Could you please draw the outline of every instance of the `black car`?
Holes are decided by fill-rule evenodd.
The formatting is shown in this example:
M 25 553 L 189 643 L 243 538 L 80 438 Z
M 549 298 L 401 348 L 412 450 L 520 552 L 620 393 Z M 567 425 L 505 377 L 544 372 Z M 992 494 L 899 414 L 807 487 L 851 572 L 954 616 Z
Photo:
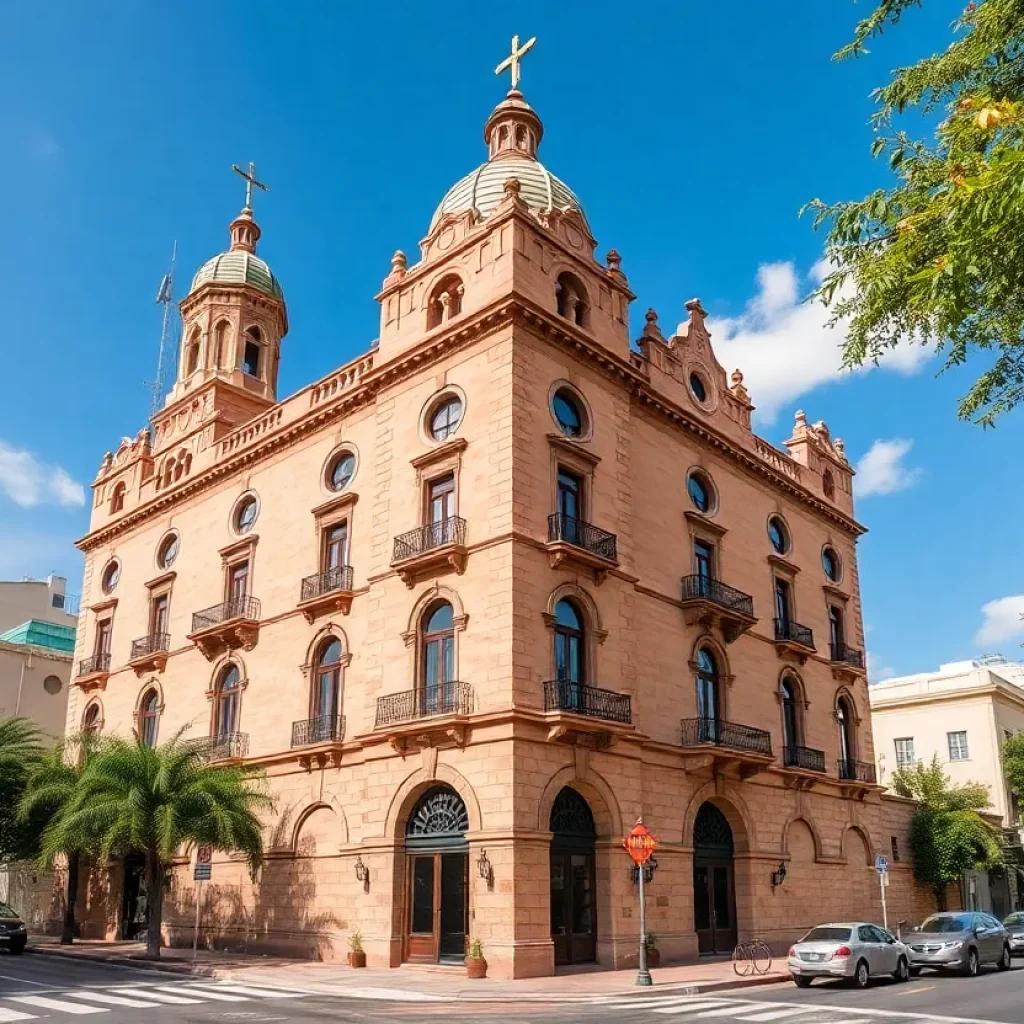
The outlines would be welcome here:
M 24 951 L 27 941 L 27 930 L 24 922 L 14 910 L 4 903 L 0 901 L 0 949 L 6 948 L 12 955 L 19 955 Z
M 1010 914 L 1005 918 L 1003 924 L 1009 935 L 1012 956 L 1024 956 L 1024 912 L 1018 911 Z

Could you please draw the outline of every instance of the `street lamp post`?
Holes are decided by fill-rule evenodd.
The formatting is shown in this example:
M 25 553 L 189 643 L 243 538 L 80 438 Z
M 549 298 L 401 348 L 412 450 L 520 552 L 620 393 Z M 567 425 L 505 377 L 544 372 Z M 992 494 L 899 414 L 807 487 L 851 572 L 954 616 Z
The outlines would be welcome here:
M 623 845 L 637 867 L 639 891 L 640 925 L 639 968 L 635 985 L 649 988 L 653 983 L 648 964 L 647 935 L 646 930 L 645 867 L 650 860 L 657 845 L 657 841 L 638 818 L 637 823 L 623 841 Z

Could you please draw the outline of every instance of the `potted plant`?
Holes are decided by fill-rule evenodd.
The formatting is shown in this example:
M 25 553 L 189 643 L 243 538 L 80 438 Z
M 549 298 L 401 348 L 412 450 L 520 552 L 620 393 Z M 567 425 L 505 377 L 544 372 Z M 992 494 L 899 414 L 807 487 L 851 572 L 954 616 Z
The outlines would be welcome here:
M 471 943 L 467 954 L 465 960 L 467 971 L 467 977 L 471 979 L 482 979 L 486 977 L 487 967 L 487 962 L 484 958 L 482 950 L 482 942 L 478 939 L 474 939 Z
M 350 936 L 348 941 L 350 949 L 348 956 L 348 961 L 351 967 L 356 968 L 366 968 L 366 954 L 363 948 L 361 933 L 357 928 Z
M 660 952 L 657 947 L 657 941 L 655 933 L 648 933 L 646 937 L 647 957 L 648 968 L 656 968 L 660 966 Z

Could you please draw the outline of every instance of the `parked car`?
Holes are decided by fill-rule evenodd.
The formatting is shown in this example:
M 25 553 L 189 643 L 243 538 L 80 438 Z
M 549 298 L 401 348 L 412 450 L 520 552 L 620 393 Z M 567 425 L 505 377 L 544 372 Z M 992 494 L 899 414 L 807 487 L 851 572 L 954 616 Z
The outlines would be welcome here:
M 1004 920 L 1003 924 L 1008 934 L 1010 944 L 1011 956 L 1024 956 L 1024 912 L 1018 911 L 1009 914 Z
M 27 941 L 27 930 L 24 922 L 16 912 L 4 903 L 0 901 L 0 948 L 6 948 L 12 955 L 19 955 L 24 951 Z
M 795 984 L 802 988 L 808 987 L 815 978 L 845 979 L 861 989 L 867 987 L 872 976 L 888 975 L 899 981 L 908 981 L 910 970 L 910 954 L 907 946 L 882 927 L 866 922 L 822 924 L 812 929 L 788 951 L 787 965 Z
M 1010 936 L 1001 923 L 992 915 L 980 912 L 963 911 L 937 913 L 924 921 L 920 927 L 906 938 L 910 949 L 912 973 L 917 974 L 924 967 L 946 970 L 957 970 L 968 976 L 976 976 L 981 965 L 988 963 L 997 965 L 1000 970 L 1008 970 L 1011 965 Z

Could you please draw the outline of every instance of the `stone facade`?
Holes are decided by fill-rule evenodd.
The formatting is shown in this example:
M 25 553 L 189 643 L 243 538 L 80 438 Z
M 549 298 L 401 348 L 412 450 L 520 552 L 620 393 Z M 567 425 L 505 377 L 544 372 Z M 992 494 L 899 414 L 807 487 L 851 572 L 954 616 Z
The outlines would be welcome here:
M 380 294 L 380 341 L 364 355 L 280 402 L 274 387 L 287 322 L 280 291 L 208 272 L 182 304 L 186 340 L 177 385 L 151 426 L 103 460 L 87 537 L 80 669 L 67 723 L 164 739 L 181 730 L 215 738 L 212 757 L 242 757 L 266 771 L 277 808 L 266 826 L 266 861 L 254 883 L 240 860 L 217 854 L 203 897 L 204 939 L 219 946 L 338 958 L 357 929 L 373 966 L 442 957 L 463 934 L 480 939 L 495 976 L 550 975 L 557 959 L 590 959 L 619 968 L 637 962 L 636 890 L 620 839 L 640 816 L 661 841 L 649 905 L 663 959 L 683 959 L 755 934 L 780 947 L 819 919 L 880 916 L 874 854 L 906 848 L 907 803 L 882 796 L 875 780 L 866 683 L 850 465 L 824 425 L 798 420 L 784 452 L 753 435 L 743 378 L 716 363 L 699 301 L 687 302 L 688 322 L 666 339 L 652 311 L 635 345 L 627 328 L 631 291 L 614 250 L 600 263 L 586 218 L 569 191 L 535 162 L 542 124 L 517 91 L 487 121 L 489 160 L 441 203 L 415 266 L 397 252 Z M 122 866 L 118 862 L 90 875 L 85 931 L 113 935 L 124 925 Z M 187 850 L 172 877 L 167 928 L 174 942 L 189 938 L 196 900 Z M 903 860 L 893 865 L 889 919 L 920 918 L 929 907 Z M 552 835 L 552 811 L 566 786 L 586 801 L 569 836 Z M 232 252 L 254 253 L 259 234 L 248 208 L 232 226 Z M 714 850 L 694 825 L 706 804 L 722 838 Z M 450 823 L 437 825 L 422 799 L 440 794 Z

